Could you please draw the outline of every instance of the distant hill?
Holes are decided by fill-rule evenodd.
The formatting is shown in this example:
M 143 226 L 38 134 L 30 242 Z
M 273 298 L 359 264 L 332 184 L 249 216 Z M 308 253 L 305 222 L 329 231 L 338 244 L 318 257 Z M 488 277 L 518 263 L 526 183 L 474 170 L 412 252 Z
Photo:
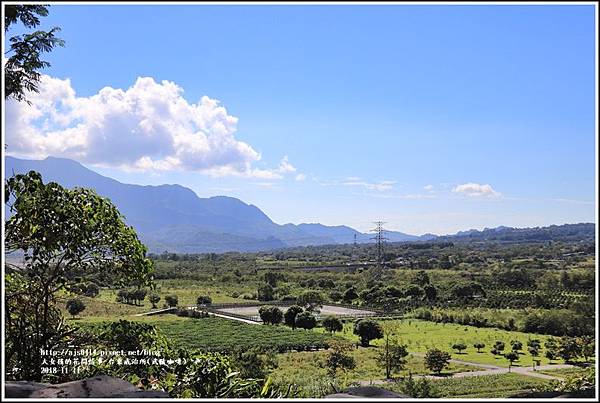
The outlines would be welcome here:
M 515 228 L 502 226 L 494 228 L 486 228 L 480 231 L 476 230 L 461 231 L 453 235 L 449 235 L 437 237 L 435 241 L 472 242 L 497 241 L 500 242 L 530 242 L 553 241 L 562 241 L 569 242 L 595 239 L 595 223 L 580 223 L 574 224 L 553 225 L 545 227 L 519 228 Z
M 79 186 L 93 189 L 100 195 L 111 199 L 125 217 L 128 224 L 135 228 L 143 242 L 154 252 L 165 251 L 187 253 L 267 250 L 295 246 L 353 243 L 355 234 L 359 243 L 372 242 L 372 234 L 365 234 L 346 226 L 327 226 L 320 224 L 280 225 L 275 223 L 257 207 L 232 197 L 220 196 L 201 198 L 188 188 L 178 185 L 143 186 L 122 183 L 97 173 L 72 160 L 50 157 L 43 160 L 29 160 L 7 157 L 5 163 L 6 175 L 34 170 L 40 172 L 45 182 L 54 181 L 68 188 Z M 391 231 L 385 234 L 392 241 L 413 241 L 423 239 L 416 236 Z

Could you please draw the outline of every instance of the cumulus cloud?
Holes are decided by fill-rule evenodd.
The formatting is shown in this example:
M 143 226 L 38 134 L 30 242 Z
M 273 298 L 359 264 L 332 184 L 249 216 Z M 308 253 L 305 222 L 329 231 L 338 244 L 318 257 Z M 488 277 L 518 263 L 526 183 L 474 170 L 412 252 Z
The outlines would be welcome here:
M 424 185 L 424 190 L 429 191 L 433 191 L 434 187 L 433 185 L 426 185 L 425 187 Z
M 499 197 L 501 194 L 497 192 L 488 184 L 479 184 L 470 182 L 463 184 L 457 186 L 452 189 L 452 192 L 464 194 L 471 197 Z
M 296 170 L 285 155 L 276 169 L 261 169 L 254 166 L 262 157 L 251 145 L 235 138 L 238 118 L 231 116 L 218 100 L 204 96 L 196 103 L 190 103 L 182 97 L 183 89 L 171 81 L 156 82 L 152 77 L 139 77 L 131 87 L 125 90 L 108 87 L 102 88 L 98 93 L 88 97 L 78 97 L 69 79 L 60 79 L 43 75 L 39 87 L 39 94 L 29 94 L 32 105 L 10 101 L 6 103 L 6 143 L 10 154 L 24 157 L 43 158 L 50 155 L 71 158 L 94 165 L 146 171 L 184 170 L 201 172 L 216 176 L 231 175 L 254 177 L 264 179 L 277 179 Z
M 298 181 L 304 181 L 306 179 L 306 175 L 301 173 L 297 175 L 296 174 L 295 180 Z

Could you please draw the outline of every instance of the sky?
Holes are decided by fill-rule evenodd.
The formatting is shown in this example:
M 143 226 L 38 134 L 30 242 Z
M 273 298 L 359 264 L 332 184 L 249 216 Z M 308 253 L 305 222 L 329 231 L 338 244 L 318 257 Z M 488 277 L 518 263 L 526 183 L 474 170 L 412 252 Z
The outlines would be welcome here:
M 39 28 L 59 26 L 66 45 L 44 56 L 52 65 L 44 70 L 39 94 L 30 94 L 31 105 L 9 101 L 5 107 L 6 150 L 9 155 L 39 159 L 50 155 L 71 158 L 100 173 L 126 183 L 150 185 L 177 183 L 193 189 L 201 198 L 224 194 L 258 206 L 276 223 L 318 222 L 329 225 L 348 225 L 364 232 L 374 227 L 373 220 L 385 221 L 385 228 L 413 234 L 446 234 L 473 228 L 504 226 L 525 227 L 596 221 L 595 209 L 595 10 L 593 5 L 246 5 L 58 5 L 52 5 Z M 7 37 L 23 32 L 21 26 L 10 26 Z

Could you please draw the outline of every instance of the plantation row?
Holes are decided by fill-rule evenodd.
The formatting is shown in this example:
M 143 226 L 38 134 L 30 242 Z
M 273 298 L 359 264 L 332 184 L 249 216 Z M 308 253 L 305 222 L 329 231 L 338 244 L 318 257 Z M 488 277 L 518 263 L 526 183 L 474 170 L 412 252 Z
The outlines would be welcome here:
M 172 340 L 177 340 L 178 345 L 183 348 L 217 352 L 230 352 L 240 348 L 256 348 L 275 351 L 280 353 L 294 351 L 312 351 L 329 348 L 330 340 L 338 340 L 338 337 L 300 329 L 293 330 L 287 327 L 280 326 L 250 325 L 216 317 L 204 317 L 203 313 L 194 314 L 185 310 L 180 312 L 180 316 L 187 316 L 195 319 L 174 316 L 157 318 L 149 317 L 140 320 L 154 325 L 167 337 Z M 99 329 L 107 322 L 96 322 L 82 324 L 94 332 Z

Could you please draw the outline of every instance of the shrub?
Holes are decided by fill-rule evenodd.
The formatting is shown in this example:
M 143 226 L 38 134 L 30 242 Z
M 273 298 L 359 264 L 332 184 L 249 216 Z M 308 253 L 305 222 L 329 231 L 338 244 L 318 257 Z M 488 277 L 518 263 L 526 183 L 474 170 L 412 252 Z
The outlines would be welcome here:
M 165 301 L 168 307 L 176 307 L 178 304 L 178 299 L 177 295 L 169 295 L 165 297 Z
M 264 324 L 270 324 L 274 325 L 280 323 L 283 318 L 283 312 L 278 307 L 265 305 L 259 308 L 259 314 Z
M 360 319 L 355 322 L 353 330 L 354 334 L 359 336 L 362 347 L 368 347 L 371 340 L 383 338 L 383 330 L 380 324 L 372 320 L 368 319 Z
M 447 352 L 434 348 L 427 350 L 424 360 L 424 363 L 427 368 L 437 374 L 440 374 L 442 370 L 446 368 L 449 364 L 449 360 L 451 359 L 451 355 Z
M 212 303 L 212 299 L 210 296 L 202 295 L 197 298 L 197 305 L 205 305 L 210 304 Z
M 100 290 L 99 286 L 96 284 L 92 282 L 88 283 L 85 290 L 85 296 L 90 297 L 92 298 L 97 296 L 99 294 Z
M 303 312 L 303 308 L 300 308 L 302 307 L 295 305 L 293 305 L 288 308 L 284 314 L 284 323 L 294 329 L 296 326 L 296 318 L 299 313 Z
M 485 348 L 486 345 L 484 343 L 480 342 L 477 342 L 472 346 L 478 350 L 478 353 L 481 353 L 481 349 Z
M 340 331 L 344 328 L 342 323 L 337 317 L 333 316 L 327 316 L 327 317 L 323 319 L 322 323 L 324 328 L 328 331 L 332 333 Z
M 305 311 L 298 314 L 297 314 L 295 322 L 296 327 L 302 328 L 305 329 L 311 329 L 315 327 L 317 323 L 316 319 L 312 313 L 307 311 Z
M 462 351 L 467 349 L 467 345 L 466 344 L 461 342 L 462 343 L 456 343 L 452 345 L 452 348 L 456 350 L 457 350 L 458 355 L 459 353 L 460 355 Z
M 66 307 L 69 313 L 74 317 L 78 314 L 82 312 L 86 307 L 84 302 L 79 299 L 71 299 L 66 302 Z

